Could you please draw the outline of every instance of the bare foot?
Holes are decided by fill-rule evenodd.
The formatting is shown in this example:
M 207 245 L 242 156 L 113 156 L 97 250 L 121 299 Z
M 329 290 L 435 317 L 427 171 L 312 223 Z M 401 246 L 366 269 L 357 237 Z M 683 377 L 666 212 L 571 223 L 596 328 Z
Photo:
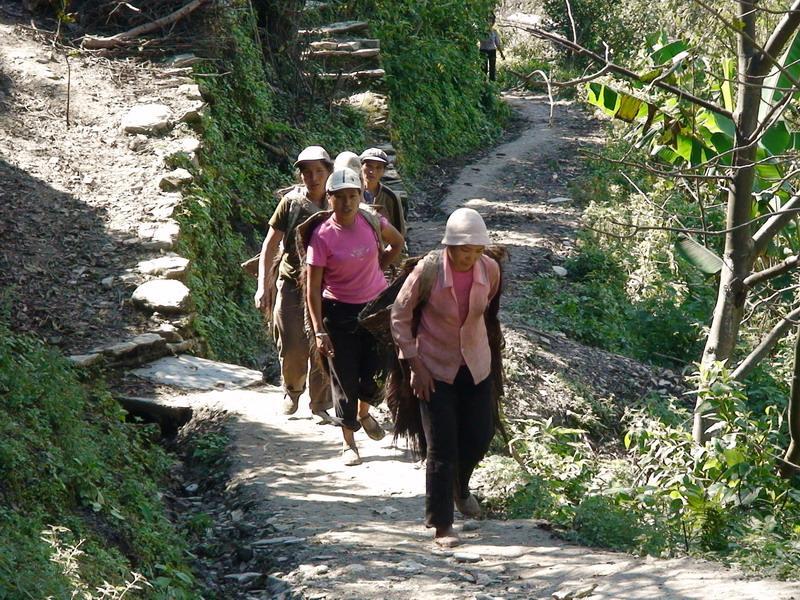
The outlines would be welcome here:
M 451 548 L 459 545 L 461 541 L 458 535 L 451 525 L 445 528 L 437 528 L 434 537 L 434 542 L 438 545 L 445 548 Z

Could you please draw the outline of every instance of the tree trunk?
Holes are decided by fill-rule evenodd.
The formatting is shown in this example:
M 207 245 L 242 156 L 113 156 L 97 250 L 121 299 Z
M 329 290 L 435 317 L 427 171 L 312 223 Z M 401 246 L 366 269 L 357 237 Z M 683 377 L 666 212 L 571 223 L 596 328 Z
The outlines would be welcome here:
M 717 300 L 709 333 L 703 353 L 702 365 L 706 366 L 716 361 L 727 361 L 733 357 L 748 291 L 742 282 L 750 274 L 754 260 L 752 232 L 749 226 L 737 227 L 751 220 L 753 186 L 755 174 L 754 163 L 756 152 L 756 144 L 750 144 L 751 137 L 756 130 L 763 78 L 751 75 L 757 71 L 756 49 L 751 41 L 756 39 L 755 22 L 756 11 L 754 2 L 739 2 L 740 13 L 739 17 L 744 25 L 742 34 L 738 35 L 738 72 L 744 83 L 738 85 L 736 108 L 734 115 L 736 128 L 735 143 L 736 150 L 732 158 L 734 173 L 728 193 L 726 228 L 730 230 L 726 235 L 722 269 Z M 709 424 L 710 416 L 694 412 L 693 438 L 699 443 L 704 443 L 708 437 L 705 432 Z

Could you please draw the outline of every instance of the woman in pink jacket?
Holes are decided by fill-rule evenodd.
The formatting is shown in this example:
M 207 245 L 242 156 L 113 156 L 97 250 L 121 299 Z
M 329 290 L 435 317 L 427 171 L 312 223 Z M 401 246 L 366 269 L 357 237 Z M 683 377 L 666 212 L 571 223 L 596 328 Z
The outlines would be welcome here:
M 436 258 L 439 264 L 426 301 L 421 296 L 426 260 L 420 262 L 404 283 L 392 308 L 391 321 L 392 333 L 399 350 L 398 355 L 410 366 L 412 391 L 419 400 L 421 423 L 427 448 L 426 495 L 426 526 L 435 529 L 435 542 L 443 546 L 453 546 L 461 542 L 453 529 L 454 503 L 463 515 L 473 517 L 480 516 L 480 505 L 469 489 L 469 481 L 475 467 L 487 451 L 495 430 L 495 409 L 492 398 L 493 388 L 492 359 L 485 318 L 488 307 L 500 288 L 500 268 L 496 261 L 484 255 L 484 249 L 490 242 L 486 227 L 480 215 L 474 209 L 460 208 L 450 215 L 442 242 L 447 248 Z M 415 308 L 422 305 L 415 319 Z

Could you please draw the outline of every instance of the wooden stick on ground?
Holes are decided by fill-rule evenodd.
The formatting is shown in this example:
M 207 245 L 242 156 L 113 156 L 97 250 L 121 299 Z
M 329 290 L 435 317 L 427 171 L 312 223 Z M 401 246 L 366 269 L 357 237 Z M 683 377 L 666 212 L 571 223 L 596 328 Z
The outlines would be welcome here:
M 112 48 L 123 45 L 130 40 L 142 35 L 162 28 L 178 21 L 192 12 L 204 4 L 209 0 L 193 0 L 181 8 L 161 18 L 109 37 L 100 37 L 84 36 L 82 46 L 87 49 L 105 49 Z

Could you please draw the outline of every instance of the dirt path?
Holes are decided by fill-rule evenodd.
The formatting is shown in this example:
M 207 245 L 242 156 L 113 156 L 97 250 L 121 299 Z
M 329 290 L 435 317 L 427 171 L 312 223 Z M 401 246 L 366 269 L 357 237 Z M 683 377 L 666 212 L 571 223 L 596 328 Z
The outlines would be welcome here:
M 334 428 L 315 424 L 305 406 L 291 419 L 275 413 L 282 394 L 276 387 L 255 390 L 211 392 L 180 398 L 181 403 L 222 408 L 240 415 L 233 424 L 233 484 L 252 498 L 250 517 L 268 512 L 274 534 L 253 544 L 255 553 L 269 552 L 274 568 L 268 579 L 250 574 L 247 561 L 239 567 L 247 598 L 280 597 L 377 599 L 442 598 L 511 598 L 590 597 L 596 599 L 629 599 L 800 598 L 800 584 L 743 580 L 738 574 L 714 564 L 685 559 L 667 560 L 643 559 L 571 545 L 554 538 L 534 520 L 457 522 L 466 543 L 455 552 L 438 550 L 431 542 L 431 533 L 422 526 L 424 470 L 401 449 L 392 447 L 390 437 L 378 444 L 357 433 L 364 464 L 346 468 L 339 463 L 340 433 Z M 560 162 L 579 144 L 594 142 L 579 111 L 565 106 L 558 112 L 561 126 L 546 129 L 548 109 L 539 99 L 510 99 L 530 125 L 517 140 L 491 150 L 486 157 L 462 169 L 442 203 L 442 215 L 412 225 L 413 250 L 427 249 L 439 243 L 444 215 L 464 201 L 484 214 L 497 241 L 513 246 L 511 271 L 516 280 L 549 268 L 560 261 L 571 246 L 577 210 L 567 202 L 550 203 L 575 163 Z M 571 345 L 560 348 L 566 355 Z
M 402 450 L 392 447 L 388 437 L 378 444 L 356 434 L 364 462 L 360 467 L 344 467 L 339 462 L 340 434 L 333 427 L 316 425 L 305 408 L 293 419 L 275 413 L 281 394 L 279 388 L 266 388 L 254 391 L 222 391 L 181 398 L 181 403 L 222 408 L 240 415 L 233 424 L 234 485 L 254 499 L 250 511 L 271 514 L 272 536 L 252 543 L 256 552 L 270 552 L 274 567 L 268 579 L 243 577 L 253 588 L 245 598 L 272 598 L 289 591 L 303 598 L 355 599 L 546 598 L 557 592 L 594 590 L 587 597 L 612 600 L 757 599 L 787 600 L 800 597 L 800 584 L 765 581 L 748 581 L 718 565 L 686 559 L 663 560 L 643 559 L 571 545 L 552 537 L 536 520 L 484 521 L 457 521 L 465 543 L 454 552 L 435 549 L 430 532 L 421 525 L 425 471 Z M 252 569 L 243 562 L 240 573 L 247 575 Z
M 281 395 L 277 388 L 187 394 L 161 387 L 157 395 L 176 402 L 223 409 L 238 415 L 232 425 L 233 485 L 250 499 L 230 522 L 258 521 L 259 527 L 240 527 L 241 532 L 271 530 L 268 538 L 239 540 L 246 547 L 237 570 L 213 575 L 229 584 L 223 598 L 268 598 L 280 595 L 311 598 L 545 598 L 558 591 L 589 590 L 598 599 L 648 598 L 800 598 L 798 584 L 745 581 L 715 565 L 686 560 L 654 561 L 595 551 L 555 540 L 533 520 L 465 522 L 463 556 L 437 551 L 421 524 L 425 473 L 402 450 L 358 436 L 365 464 L 350 469 L 339 464 L 340 434 L 334 428 L 314 424 L 304 407 L 297 419 L 275 414 Z M 139 277 L 134 271 L 137 261 L 160 253 L 142 242 L 141 225 L 168 218 L 179 197 L 157 189 L 166 156 L 193 132 L 179 125 L 167 136 L 145 139 L 120 133 L 121 118 L 134 103 L 164 101 L 179 115 L 188 100 L 177 91 L 185 81 L 162 70 L 83 56 L 71 62 L 71 126 L 66 129 L 67 66 L 49 51 L 45 39 L 35 41 L 29 31 L 0 22 L 0 181 L 0 288 L 15 290 L 11 302 L 17 329 L 36 332 L 68 352 L 85 350 L 87 346 L 146 330 L 152 325 L 126 302 Z M 570 253 L 578 210 L 568 201 L 550 202 L 566 195 L 566 184 L 576 168 L 573 158 L 578 146 L 597 142 L 576 109 L 559 106 L 554 129 L 547 129 L 548 108 L 540 99 L 510 98 L 527 125 L 519 139 L 490 150 L 484 158 L 466 166 L 452 183 L 437 215 L 412 224 L 412 247 L 416 253 L 439 244 L 445 214 L 465 201 L 483 213 L 497 241 L 512 248 L 511 279 L 518 282 L 558 265 Z M 653 378 L 653 371 L 611 354 L 589 350 L 566 339 L 508 330 L 511 351 L 536 364 L 526 384 L 534 394 L 552 399 L 561 392 L 550 373 L 566 371 L 565 379 L 630 389 Z M 273 569 L 253 573 L 254 554 L 269 556 Z M 604 365 L 605 377 L 596 374 L 598 364 Z

